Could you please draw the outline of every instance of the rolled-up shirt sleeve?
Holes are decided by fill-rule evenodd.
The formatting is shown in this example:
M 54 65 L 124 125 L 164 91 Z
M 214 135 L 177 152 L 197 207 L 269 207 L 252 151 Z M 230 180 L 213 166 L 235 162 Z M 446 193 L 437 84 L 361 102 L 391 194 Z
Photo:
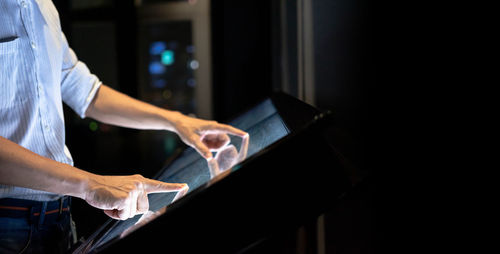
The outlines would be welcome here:
M 62 100 L 82 118 L 85 118 L 85 113 L 102 83 L 96 76 L 92 74 L 84 63 L 78 60 L 74 51 L 70 48 L 64 35 L 62 33 L 63 47 L 63 58 L 61 84 L 61 88 Z

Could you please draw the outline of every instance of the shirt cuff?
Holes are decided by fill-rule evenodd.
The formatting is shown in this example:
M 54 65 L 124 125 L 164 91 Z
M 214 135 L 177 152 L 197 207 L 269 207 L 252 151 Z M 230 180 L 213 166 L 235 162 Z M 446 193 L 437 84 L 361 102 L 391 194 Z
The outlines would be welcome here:
M 85 113 L 93 100 L 102 83 L 101 81 L 97 79 L 94 83 L 86 99 L 85 104 L 83 108 L 83 115 L 79 115 L 83 118 L 85 117 Z
M 90 104 L 94 98 L 102 83 L 95 75 L 91 74 L 86 65 L 82 62 L 78 61 L 76 65 L 68 72 L 66 76 L 62 82 L 61 87 L 62 98 L 64 102 L 74 110 L 81 118 L 85 118 L 87 116 L 85 114 Z

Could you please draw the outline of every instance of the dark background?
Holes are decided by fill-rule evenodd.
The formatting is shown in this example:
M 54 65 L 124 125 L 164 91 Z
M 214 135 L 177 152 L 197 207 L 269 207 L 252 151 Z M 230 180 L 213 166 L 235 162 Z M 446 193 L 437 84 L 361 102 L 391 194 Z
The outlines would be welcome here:
M 316 107 L 332 110 L 336 116 L 336 124 L 330 131 L 329 140 L 337 149 L 347 165 L 363 180 L 343 199 L 336 203 L 335 208 L 325 214 L 327 253 L 375 253 L 379 251 L 388 227 L 387 198 L 381 188 L 384 171 L 380 159 L 384 159 L 387 143 L 379 142 L 384 139 L 389 142 L 387 131 L 391 128 L 385 116 L 384 107 L 392 95 L 386 94 L 384 88 L 388 81 L 381 78 L 390 55 L 379 42 L 385 38 L 383 22 L 387 10 L 364 0 L 317 0 L 313 2 L 314 24 L 314 42 Z M 260 0 L 248 1 L 212 0 L 211 5 L 212 53 L 214 120 L 225 121 L 274 92 L 281 91 L 279 27 L 276 23 L 279 18 L 279 1 Z M 133 97 L 138 97 L 137 78 L 137 14 L 132 0 L 115 0 L 106 5 L 88 10 L 73 11 L 68 0 L 53 0 L 60 14 L 63 30 L 79 58 L 106 84 Z M 75 161 L 75 166 L 98 174 L 131 174 L 138 173 L 151 178 L 164 164 L 166 160 L 159 160 L 146 152 L 149 144 L 141 143 L 140 131 L 101 125 L 99 131 L 89 131 L 89 119 L 81 120 L 65 107 L 67 142 Z M 315 220 L 301 228 L 309 233 L 299 241 L 297 231 L 282 233 L 256 246 L 251 252 L 259 253 L 266 252 L 291 253 L 296 252 L 315 253 Z M 87 205 L 82 200 L 75 200 L 73 212 L 79 235 L 86 238 L 108 218 L 102 212 Z M 80 21 L 99 21 L 109 25 L 96 32 L 97 39 L 82 38 L 74 27 Z M 93 52 L 79 52 L 76 46 L 87 43 L 95 44 Z M 294 27 L 293 5 L 287 11 L 290 24 Z M 289 79 L 292 85 L 297 83 L 296 72 L 291 71 Z M 289 60 L 292 67 L 297 65 L 292 55 Z M 301 240 L 306 242 L 305 249 L 299 246 Z M 297 44 L 292 40 L 288 43 L 293 48 Z M 297 96 L 296 91 L 291 90 L 290 94 Z

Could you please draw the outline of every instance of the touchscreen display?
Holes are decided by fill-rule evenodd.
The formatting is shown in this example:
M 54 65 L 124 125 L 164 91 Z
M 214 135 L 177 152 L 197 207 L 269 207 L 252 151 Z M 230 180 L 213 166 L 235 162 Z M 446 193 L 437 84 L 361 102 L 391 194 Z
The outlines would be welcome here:
M 282 138 L 290 132 L 277 111 L 271 100 L 269 98 L 228 123 L 249 133 L 250 137 L 250 141 L 248 147 L 247 158 Z M 187 148 L 182 154 L 163 170 L 157 179 L 165 182 L 180 183 L 187 183 L 189 187 L 188 193 L 198 188 L 203 188 L 207 182 L 211 179 L 207 161 L 203 158 L 192 148 Z M 136 217 L 123 221 L 116 222 L 96 243 L 94 247 L 98 247 L 118 237 L 123 237 L 137 228 L 165 212 L 168 205 L 181 196 L 175 193 L 156 193 L 148 195 L 150 204 L 150 211 L 147 216 L 137 215 Z M 231 144 L 240 150 L 242 139 L 238 137 L 231 136 Z M 238 164 L 229 170 L 232 171 L 238 170 Z

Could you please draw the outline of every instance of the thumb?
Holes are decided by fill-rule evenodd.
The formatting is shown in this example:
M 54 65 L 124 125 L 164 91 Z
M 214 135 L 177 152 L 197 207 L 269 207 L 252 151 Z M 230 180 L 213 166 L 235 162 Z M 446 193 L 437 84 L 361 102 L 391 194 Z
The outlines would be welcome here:
M 200 139 L 196 139 L 193 143 L 193 148 L 203 157 L 207 160 L 211 159 L 213 156 L 209 149 Z
M 120 220 L 120 217 L 118 215 L 118 210 L 116 209 L 112 209 L 114 210 L 103 210 L 106 215 L 114 219 L 119 220 Z

